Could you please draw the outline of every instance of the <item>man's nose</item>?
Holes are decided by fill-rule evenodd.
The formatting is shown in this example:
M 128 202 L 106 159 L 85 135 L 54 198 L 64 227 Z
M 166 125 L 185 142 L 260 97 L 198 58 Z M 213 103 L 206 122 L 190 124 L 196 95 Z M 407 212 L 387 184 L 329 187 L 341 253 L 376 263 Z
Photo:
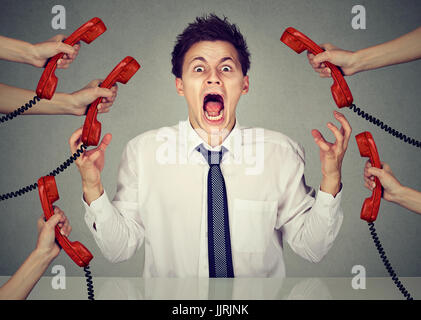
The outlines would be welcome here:
M 214 84 L 215 85 L 221 85 L 222 82 L 217 73 L 217 71 L 212 71 L 209 75 L 208 79 L 207 80 L 207 84 L 210 85 Z

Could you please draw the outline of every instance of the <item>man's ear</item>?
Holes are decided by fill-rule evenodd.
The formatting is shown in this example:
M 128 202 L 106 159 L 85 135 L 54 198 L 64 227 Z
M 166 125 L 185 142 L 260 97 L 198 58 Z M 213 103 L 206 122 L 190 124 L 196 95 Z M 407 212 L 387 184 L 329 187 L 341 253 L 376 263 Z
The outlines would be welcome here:
M 243 85 L 242 94 L 244 94 L 248 93 L 249 89 L 249 76 L 244 76 L 243 81 Z
M 184 96 L 184 92 L 183 81 L 181 78 L 176 77 L 175 80 L 176 90 L 178 94 L 178 95 L 183 96 Z

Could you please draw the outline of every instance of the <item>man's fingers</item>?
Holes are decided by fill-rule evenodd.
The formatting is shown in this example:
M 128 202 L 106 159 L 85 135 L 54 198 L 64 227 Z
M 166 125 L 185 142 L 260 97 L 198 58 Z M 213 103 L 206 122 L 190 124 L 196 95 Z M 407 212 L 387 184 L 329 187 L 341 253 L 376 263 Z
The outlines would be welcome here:
M 62 34 L 58 34 L 48 39 L 47 41 L 61 42 L 65 40 L 66 36 L 67 35 Z
M 307 53 L 307 56 L 309 60 L 311 60 L 316 56 L 314 54 L 309 51 L 305 52 Z
M 57 225 L 60 229 L 61 234 L 65 236 L 69 236 L 72 228 L 71 229 L 70 223 L 68 219 L 64 213 L 59 207 L 55 206 L 53 206 L 54 210 L 54 214 L 53 217 L 55 216 L 59 217 L 58 223 L 57 223 L 53 225 Z M 54 219 L 53 222 L 55 221 Z
M 325 151 L 329 151 L 330 147 L 328 143 L 326 141 L 323 136 L 318 130 L 314 129 L 311 132 L 312 135 L 316 144 L 318 145 L 321 150 Z
M 383 169 L 387 172 L 391 174 L 392 174 L 392 171 L 390 166 L 385 162 L 381 162 L 382 168 Z
M 59 214 L 54 214 L 48 219 L 49 220 L 45 222 L 44 227 L 45 229 L 45 227 L 51 230 L 59 223 L 62 218 L 63 217 Z
M 38 234 L 42 228 L 43 227 L 45 223 L 45 218 L 43 213 L 38 219 L 37 222 L 37 226 Z
M 97 110 L 98 108 L 98 113 L 108 113 L 110 111 L 112 104 L 113 103 L 102 103 L 98 105 Z
M 331 71 L 330 73 L 330 69 L 322 66 L 318 67 L 313 67 L 314 71 L 318 72 L 319 73 L 329 74 L 330 76 Z
M 75 55 L 76 53 L 76 49 L 74 47 L 62 42 L 57 42 L 57 48 L 56 46 L 57 53 L 61 53 L 62 52 L 69 55 Z
M 327 67 L 323 66 L 325 65 L 323 63 L 321 67 L 322 68 L 321 73 L 325 74 L 326 75 L 331 76 L 331 69 Z
M 110 89 L 97 87 L 97 88 L 92 89 L 95 90 L 94 93 L 94 95 L 97 97 L 94 99 L 98 99 L 96 98 L 101 97 L 112 98 L 114 94 L 112 90 Z
M 118 90 L 118 86 L 116 82 L 111 88 L 111 90 L 113 93 L 113 94 L 117 95 Z
M 375 167 L 373 167 L 366 169 L 367 171 L 367 176 L 370 177 L 370 180 L 375 181 L 375 177 L 377 177 L 381 182 L 384 175 L 384 174 L 383 170 Z
M 346 149 L 348 145 L 349 140 L 351 136 L 352 131 L 352 127 L 350 125 L 348 121 L 342 113 L 335 111 L 334 110 L 334 115 L 336 119 L 340 122 L 342 126 L 341 131 L 343 130 L 344 138 L 344 148 Z
M 90 81 L 86 87 L 92 88 L 97 87 L 99 87 L 102 82 L 105 79 L 95 79 L 91 81 L 91 83 Z
M 322 49 L 326 50 L 330 50 L 337 49 L 337 47 L 330 43 L 323 43 L 319 45 Z
M 68 141 L 71 151 L 72 154 L 75 153 L 82 143 L 81 139 L 83 128 L 84 127 L 80 127 L 72 134 Z
M 112 139 L 112 135 L 110 133 L 106 133 L 108 134 L 105 134 L 101 141 L 100 145 L 98 147 L 101 151 L 105 152 L 106 149 L 110 143 Z
M 64 218 L 64 222 L 60 222 L 61 224 L 60 226 L 60 230 L 61 234 L 67 237 L 69 236 L 72 229 L 70 225 L 70 223 L 66 216 L 63 213 Z
M 370 179 L 374 179 L 374 176 L 370 173 L 369 172 L 367 167 L 365 168 L 364 169 L 364 178 Z
M 344 137 L 341 133 L 340 131 L 333 123 L 329 122 L 328 121 L 327 127 L 331 130 L 334 135 L 336 139 L 336 144 L 340 146 L 341 148 L 343 147 Z
M 330 73 L 321 72 L 323 73 L 319 73 L 320 78 L 330 78 L 331 77 L 331 73 L 329 72 Z
M 330 56 L 330 52 L 326 51 L 323 52 L 319 54 L 314 57 L 313 62 L 318 65 L 326 61 L 329 61 L 329 63 L 331 58 Z
M 365 187 L 371 191 L 373 191 L 374 187 L 375 189 L 375 184 L 374 182 L 374 186 L 370 183 L 365 182 L 364 185 Z

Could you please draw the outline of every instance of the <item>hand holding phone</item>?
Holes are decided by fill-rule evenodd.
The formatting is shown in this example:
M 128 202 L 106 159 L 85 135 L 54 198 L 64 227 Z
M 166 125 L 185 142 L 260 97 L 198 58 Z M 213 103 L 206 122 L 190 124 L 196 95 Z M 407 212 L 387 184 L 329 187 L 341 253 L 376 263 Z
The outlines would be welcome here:
M 315 55 L 316 55 L 324 51 L 324 50 L 305 35 L 299 31 L 289 26 L 283 33 L 280 40 L 292 49 L 299 54 L 305 50 L 307 50 Z M 353 98 L 350 90 L 341 72 L 338 67 L 326 61 L 325 63 L 331 70 L 331 74 L 334 81 L 331 87 L 331 91 L 335 102 L 339 108 L 352 105 Z
M 49 60 L 46 66 L 37 86 L 36 93 L 39 98 L 46 99 L 50 100 L 54 94 L 57 86 L 58 80 L 54 72 L 56 71 L 57 65 L 58 60 L 63 57 L 64 53 L 59 53 L 53 57 L 49 59 Z M 73 46 L 81 40 L 89 44 L 99 36 L 106 31 L 106 27 L 100 18 L 95 17 L 84 24 L 63 41 L 65 43 L 69 45 Z
M 98 112 L 97 107 L 103 97 L 98 97 L 93 103 L 89 105 L 87 113 L 83 127 L 82 138 L 82 142 L 87 146 L 94 146 L 98 145 L 101 133 L 101 123 L 97 119 L 97 114 Z M 137 71 L 140 67 L 139 63 L 132 57 L 127 56 L 114 68 L 100 86 L 100 88 L 106 88 L 110 89 L 116 82 L 126 84 Z
M 381 168 L 381 163 L 375 142 L 370 132 L 366 131 L 356 135 L 356 140 L 360 153 L 361 157 L 369 157 L 372 167 Z M 375 183 L 376 185 L 372 193 L 371 197 L 365 199 L 364 203 L 362 208 L 360 217 L 368 222 L 372 222 L 376 220 L 380 205 L 382 189 L 381 183 L 377 177 L 375 177 Z
M 62 235 L 58 226 L 55 226 L 55 236 L 58 243 L 69 256 L 79 267 L 84 267 L 88 266 L 93 256 L 85 246 L 81 243 L 77 241 L 72 242 L 66 237 Z M 59 196 L 54 176 L 45 176 L 38 179 L 38 187 L 39 195 L 44 214 L 46 220 L 50 219 L 54 213 L 53 207 L 53 203 L 59 199 Z

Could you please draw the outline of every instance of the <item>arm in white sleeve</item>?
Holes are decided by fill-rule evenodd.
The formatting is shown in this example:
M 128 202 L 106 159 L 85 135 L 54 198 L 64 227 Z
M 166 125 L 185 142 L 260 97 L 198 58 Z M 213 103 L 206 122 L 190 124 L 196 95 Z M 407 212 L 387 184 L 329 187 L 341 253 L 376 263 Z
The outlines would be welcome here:
M 138 196 L 138 160 L 136 152 L 130 142 L 129 142 L 124 151 L 121 160 L 119 168 L 117 184 L 117 193 L 111 203 L 106 192 L 99 198 L 91 203 L 90 206 L 82 199 L 86 210 L 85 216 L 85 220 L 104 256 L 111 262 L 119 262 L 129 259 L 142 244 L 144 239 L 144 228 L 139 211 Z
M 332 246 L 341 226 L 343 218 L 343 214 L 340 205 L 340 201 L 342 194 L 342 188 L 335 198 L 330 194 L 324 192 L 319 189 L 317 195 L 314 189 L 306 185 L 304 174 L 304 152 L 298 148 L 296 155 L 297 159 L 296 164 L 296 168 L 291 169 L 291 176 L 289 177 L 288 186 L 285 190 L 284 198 L 278 212 L 277 228 L 282 232 L 283 239 L 287 241 L 293 251 L 302 257 L 312 262 L 320 262 Z

